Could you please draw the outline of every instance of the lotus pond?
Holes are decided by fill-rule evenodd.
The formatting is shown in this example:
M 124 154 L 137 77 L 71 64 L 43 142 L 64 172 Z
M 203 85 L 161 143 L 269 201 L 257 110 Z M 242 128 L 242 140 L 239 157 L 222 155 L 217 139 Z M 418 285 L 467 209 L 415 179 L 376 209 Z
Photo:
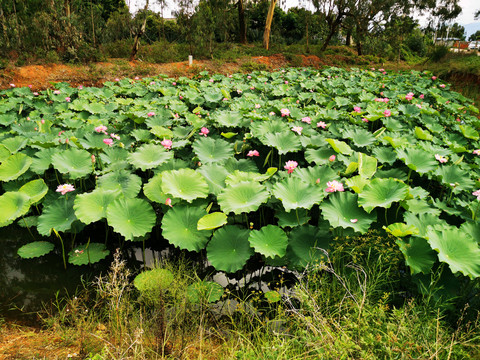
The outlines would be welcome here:
M 480 262 L 478 210 L 480 202 L 480 143 L 478 110 L 470 101 L 428 72 L 389 73 L 377 70 L 327 68 L 323 70 L 297 69 L 226 76 L 201 73 L 196 77 L 127 79 L 106 83 L 103 88 L 71 87 L 65 83 L 55 84 L 55 89 L 36 93 L 27 88 L 14 88 L 0 92 L 0 180 L 2 186 L 0 228 L 14 224 L 28 229 L 33 238 L 30 242 L 23 237 L 16 250 L 25 263 L 56 250 L 58 261 L 64 267 L 97 263 L 109 257 L 109 243 L 159 241 L 207 261 L 215 270 L 227 273 L 256 269 L 268 265 L 296 270 L 324 261 L 331 243 L 376 228 L 394 235 L 411 274 L 421 279 L 442 265 L 451 282 L 458 285 L 480 276 Z

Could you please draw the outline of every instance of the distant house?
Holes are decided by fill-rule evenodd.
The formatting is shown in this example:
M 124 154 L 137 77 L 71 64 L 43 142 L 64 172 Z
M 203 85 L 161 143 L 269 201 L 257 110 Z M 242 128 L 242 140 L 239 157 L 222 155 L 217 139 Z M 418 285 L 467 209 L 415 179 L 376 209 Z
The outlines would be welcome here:
M 455 43 L 455 42 L 459 42 L 462 40 L 458 38 L 436 38 L 435 41 L 435 45 L 442 45 L 448 47 L 453 47 Z
M 469 43 L 468 41 L 455 41 L 452 47 L 454 48 L 461 49 L 468 49 Z

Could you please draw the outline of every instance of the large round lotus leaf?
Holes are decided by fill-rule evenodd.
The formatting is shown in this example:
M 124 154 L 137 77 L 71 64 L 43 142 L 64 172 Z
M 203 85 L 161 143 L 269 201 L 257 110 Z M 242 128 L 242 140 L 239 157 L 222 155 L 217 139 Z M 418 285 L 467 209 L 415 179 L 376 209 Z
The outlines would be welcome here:
M 320 206 L 321 211 L 324 218 L 329 221 L 330 225 L 334 227 L 351 228 L 358 232 L 363 233 L 367 232 L 370 226 L 376 219 L 376 215 L 367 213 L 367 212 L 358 206 L 357 195 L 349 192 L 337 192 L 330 195 L 327 200 L 323 201 Z
M 156 268 L 157 269 L 149 270 L 145 271 L 136 276 L 134 280 L 134 286 L 142 293 L 155 292 L 159 290 L 164 291 L 168 289 L 174 279 L 174 275 L 170 271 L 166 269 Z
M 215 139 L 208 137 L 203 137 L 198 139 L 193 143 L 192 148 L 202 164 L 215 163 L 221 162 L 226 160 L 233 156 L 234 152 L 233 145 L 221 139 Z
M 162 191 L 162 174 L 158 174 L 150 179 L 148 183 L 144 185 L 143 190 L 146 197 L 151 201 L 156 202 L 164 205 L 166 201 L 169 196 Z
M 404 223 L 394 223 L 389 225 L 389 226 L 385 228 L 386 231 L 396 237 L 403 237 L 411 235 L 417 235 L 419 234 L 419 230 L 413 225 L 408 225 Z
M 244 172 L 259 172 L 259 171 L 255 163 L 255 162 L 250 159 L 242 159 L 238 160 L 233 157 L 229 159 L 223 164 L 228 173 L 232 173 L 236 170 Z
M 369 213 L 376 207 L 389 208 L 393 202 L 404 200 L 408 196 L 409 187 L 405 184 L 391 178 L 385 179 L 379 179 L 375 178 L 363 188 L 363 190 L 359 195 L 358 203 Z
M 84 193 L 76 196 L 74 203 L 74 208 L 77 218 L 85 224 L 89 224 L 101 220 L 102 218 L 106 218 L 106 212 L 108 205 L 118 197 L 115 192 L 101 189 L 96 189 L 89 193 Z
M 21 216 L 27 213 L 30 207 L 30 197 L 24 193 L 18 192 L 7 192 L 0 196 L 1 211 L 0 209 L 0 227 L 6 226 L 12 223 L 16 219 Z
M 243 212 L 247 212 L 256 211 L 262 203 L 264 203 L 269 199 L 270 195 L 266 189 L 265 186 L 257 182 L 251 181 L 245 181 L 247 182 L 242 182 L 226 187 L 217 197 L 218 202 L 223 212 L 227 213 L 234 212 L 235 214 L 239 214 Z
M 305 159 L 310 163 L 314 163 L 318 165 L 322 165 L 326 164 L 330 162 L 329 159 L 332 155 L 336 155 L 337 154 L 333 149 L 329 148 L 321 148 L 317 149 L 311 148 L 309 148 L 305 150 Z
M 37 231 L 42 235 L 47 236 L 51 234 L 52 228 L 59 232 L 70 230 L 73 222 L 77 219 L 73 208 L 74 196 L 67 197 L 63 196 L 56 201 L 51 203 L 44 207 L 42 213 L 38 219 Z
M 441 182 L 447 185 L 451 184 L 455 184 L 455 189 L 468 191 L 472 190 L 475 184 L 468 173 L 468 172 L 455 165 L 445 165 L 438 168 L 434 173 L 441 178 Z
M 48 190 L 48 188 L 43 179 L 37 179 L 29 182 L 22 186 L 19 190 L 19 192 L 21 192 L 29 196 L 31 204 L 37 203 L 39 201 L 47 194 Z
M 429 213 L 433 215 L 440 215 L 440 210 L 436 208 L 435 208 L 424 199 L 409 199 L 402 202 L 402 206 L 411 213 L 416 214 L 420 214 Z
M 23 246 L 18 249 L 17 254 L 22 258 L 26 259 L 38 257 L 45 255 L 49 253 L 54 249 L 54 245 L 52 243 L 45 241 L 37 241 L 30 243 Z
M 14 136 L 16 137 L 7 138 L 3 140 L 2 141 L 2 145 L 4 145 L 12 154 L 16 153 L 20 150 L 25 147 L 28 141 L 28 139 L 22 136 Z
M 407 166 L 411 169 L 416 171 L 421 174 L 423 174 L 435 169 L 439 163 L 435 160 L 434 155 L 426 151 L 419 149 L 411 147 L 405 150 L 401 149 L 396 150 L 398 158 L 404 161 Z
M 289 234 L 289 241 L 287 251 L 287 257 L 293 267 L 302 269 L 313 263 L 318 263 L 326 260 L 327 258 L 324 251 L 328 251 L 332 237 L 330 233 L 324 229 L 315 227 L 311 225 L 304 225 L 299 227 L 295 227 Z
M 10 156 L 0 164 L 0 181 L 8 182 L 17 178 L 28 170 L 32 162 L 32 158 L 31 158 L 26 155 L 22 153 L 17 153 Z
M 307 223 L 311 219 L 308 215 L 308 210 L 286 212 L 285 210 L 275 210 L 275 216 L 278 220 L 278 226 L 283 227 L 281 228 L 288 227 L 294 227 L 302 225 Z
M 113 147 L 106 147 L 100 155 L 101 160 L 106 168 L 112 171 L 117 170 L 125 169 L 129 166 L 128 162 L 128 158 L 129 152 L 125 148 Z
M 160 145 L 148 144 L 140 146 L 134 153 L 129 154 L 129 162 L 134 166 L 144 171 L 148 169 L 154 168 L 164 163 L 173 158 L 173 152 L 166 151 L 164 147 Z
M 344 136 L 352 140 L 355 145 L 361 147 L 365 147 L 370 145 L 374 143 L 376 140 L 375 136 L 372 133 L 365 129 L 359 128 L 353 128 L 355 129 L 350 129 L 344 133 Z
M 38 224 L 38 216 L 29 216 L 21 218 L 17 221 L 17 225 L 23 228 L 25 228 L 36 227 Z
M 254 230 L 250 232 L 249 241 L 251 246 L 259 253 L 266 257 L 274 258 L 275 256 L 284 257 L 288 243 L 288 238 L 284 231 L 277 226 L 273 225 L 268 225 L 258 230 Z
M 407 266 L 409 266 L 412 274 L 416 274 L 421 273 L 428 274 L 431 270 L 433 266 L 437 259 L 437 256 L 428 243 L 425 239 L 418 237 L 411 237 L 408 242 L 402 239 L 398 239 L 396 242 L 404 256 Z
M 52 164 L 60 173 L 64 174 L 68 174 L 69 178 L 73 179 L 77 179 L 85 176 L 92 173 L 93 169 L 91 155 L 88 151 L 79 149 L 71 148 L 65 151 L 60 151 L 53 155 L 52 156 Z
M 221 212 L 214 212 L 203 216 L 203 217 L 198 220 L 197 227 L 198 230 L 212 230 L 222 226 L 226 224 L 227 222 L 227 215 Z
M 142 199 L 136 198 L 129 198 L 127 199 L 118 199 L 111 203 L 107 208 L 107 220 L 109 225 L 113 227 L 114 231 L 119 233 L 124 236 L 127 240 L 132 240 L 136 237 L 144 236 L 151 231 L 156 221 L 156 216 L 154 210 L 148 202 Z
M 198 170 L 205 178 L 209 186 L 209 192 L 217 196 L 225 187 L 225 180 L 229 173 L 229 172 L 224 166 L 216 164 L 209 164 L 205 165 L 202 165 Z
M 204 177 L 198 172 L 192 169 L 181 169 L 179 170 L 165 171 L 161 173 L 162 177 L 162 183 L 161 187 L 164 193 L 170 194 L 175 198 L 179 198 L 190 202 L 195 199 L 200 198 L 206 198 L 208 195 L 209 187 Z
M 284 121 L 278 120 L 273 120 L 271 121 L 265 121 L 253 122 L 250 126 L 251 131 L 253 136 L 260 138 L 264 137 L 268 134 L 283 133 L 287 133 L 291 131 L 288 125 Z
M 51 148 L 43 149 L 40 151 L 36 152 L 32 159 L 32 163 L 30 169 L 32 171 L 36 173 L 37 174 L 42 174 L 50 167 L 51 163 L 51 158 L 58 150 L 54 147 Z
M 207 91 L 205 91 L 204 96 L 205 100 L 209 102 L 214 103 L 220 102 L 223 98 L 224 97 L 221 91 L 217 89 L 210 89 Z M 234 113 L 237 114 L 239 113 Z
M 379 162 L 383 163 L 392 164 L 397 160 L 397 156 L 393 150 L 392 152 L 392 149 L 388 147 L 384 147 L 378 146 L 373 149 L 372 152 L 375 157 Z
M 236 170 L 231 174 L 227 176 L 224 183 L 228 186 L 238 183 L 248 181 L 261 182 L 266 180 L 270 177 L 276 172 L 277 168 L 269 168 L 270 173 L 262 174 L 255 172 L 245 172 Z
M 281 200 L 284 207 L 287 212 L 291 210 L 300 208 L 309 209 L 314 205 L 319 203 L 323 199 L 325 195 L 324 191 L 320 187 L 309 184 L 296 177 L 288 177 L 277 183 L 273 186 L 272 194 L 278 199 Z
M 185 249 L 189 251 L 199 251 L 204 248 L 211 234 L 211 231 L 199 230 L 197 228 L 198 221 L 205 215 L 205 211 L 201 207 L 187 206 L 183 206 L 179 205 L 169 209 L 162 220 L 162 236 L 172 244 L 182 249 Z
M 473 279 L 474 278 L 480 277 L 480 249 L 476 240 L 466 233 L 462 232 L 457 227 L 443 226 L 440 230 L 429 228 L 426 234 L 427 240 L 431 247 L 438 252 L 438 257 L 440 261 L 448 264 L 453 273 L 459 272 Z
M 276 148 L 281 155 L 291 152 L 297 152 L 302 148 L 301 143 L 298 137 L 294 132 L 290 131 L 291 132 L 275 133 L 268 133 L 265 135 L 263 143 L 268 146 Z
M 438 216 L 430 213 L 425 213 L 416 215 L 407 211 L 404 215 L 405 224 L 413 226 L 419 230 L 418 234 L 420 237 L 424 237 L 429 227 L 440 223 L 441 221 Z
M 102 176 L 97 179 L 97 187 L 103 190 L 113 190 L 117 191 L 121 194 L 126 198 L 132 198 L 136 196 L 139 192 L 141 188 L 142 182 L 141 178 L 137 175 L 133 174 L 126 170 L 119 170 L 107 174 Z
M 243 268 L 247 261 L 253 253 L 253 251 L 248 241 L 249 234 L 249 230 L 233 225 L 228 225 L 216 231 L 207 246 L 207 257 L 211 264 L 219 271 L 224 271 L 229 273 L 237 271 Z
M 464 223 L 460 226 L 460 230 L 467 233 L 474 239 L 479 243 L 480 243 L 480 224 L 477 222 L 470 221 Z
M 86 265 L 95 263 L 100 261 L 106 258 L 110 254 L 109 250 L 107 250 L 105 245 L 100 243 L 89 243 L 87 244 L 81 245 L 72 250 L 68 254 L 68 262 L 74 265 Z
M 306 183 L 313 184 L 317 184 L 317 180 L 321 184 L 325 184 L 329 181 L 335 180 L 339 178 L 339 175 L 331 167 L 325 166 L 314 166 L 316 167 L 296 168 L 292 175 L 293 177 L 297 177 Z
M 224 288 L 220 284 L 210 281 L 199 281 L 188 286 L 187 291 L 187 297 L 190 302 L 195 303 L 213 303 L 221 299 L 224 293 Z
M 346 183 L 348 187 L 352 189 L 356 194 L 361 193 L 366 185 L 370 183 L 370 180 L 363 177 L 359 175 L 346 179 Z
M 221 112 L 217 113 L 213 120 L 217 122 L 219 125 L 227 127 L 242 127 L 247 126 L 250 121 L 248 118 L 244 118 L 242 114 L 240 112 L 230 111 L 219 111 Z

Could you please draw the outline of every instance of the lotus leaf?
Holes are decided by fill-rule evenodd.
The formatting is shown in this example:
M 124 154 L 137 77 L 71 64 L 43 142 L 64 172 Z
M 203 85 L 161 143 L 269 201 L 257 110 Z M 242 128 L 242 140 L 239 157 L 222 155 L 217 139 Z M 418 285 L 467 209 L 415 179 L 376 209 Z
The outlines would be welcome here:
M 202 164 L 216 163 L 224 161 L 232 157 L 234 151 L 233 146 L 224 140 L 220 139 L 215 139 L 208 137 L 198 139 L 193 143 L 192 147 L 199 159 Z
M 91 154 L 87 151 L 79 149 L 71 148 L 67 150 L 53 154 L 51 159 L 53 165 L 60 173 L 68 175 L 72 179 L 76 179 L 84 177 L 92 173 L 93 169 L 92 164 Z
M 34 258 L 39 257 L 45 255 L 49 253 L 54 249 L 54 245 L 52 243 L 45 241 L 36 241 L 25 245 L 19 248 L 17 252 L 20 257 L 26 259 Z
M 125 199 L 118 199 L 109 204 L 107 208 L 106 217 L 109 225 L 113 227 L 114 231 L 119 233 L 124 236 L 126 240 L 134 240 L 135 237 L 140 237 L 145 235 L 151 231 L 156 221 L 155 212 L 149 203 L 142 199 L 136 198 L 127 198 Z
M 22 153 L 17 153 L 10 156 L 0 164 L 0 181 L 6 182 L 17 179 L 21 175 L 25 173 L 29 168 L 32 163 L 32 158 Z
M 278 182 L 273 186 L 272 193 L 277 199 L 281 200 L 284 207 L 287 212 L 293 209 L 303 208 L 306 209 L 311 209 L 314 205 L 319 203 L 324 198 L 325 194 L 324 188 L 319 185 L 313 186 L 295 177 L 289 177 Z
M 209 187 L 204 177 L 197 171 L 190 169 L 181 169 L 177 170 L 165 171 L 161 173 L 162 177 L 162 181 L 161 188 L 164 193 L 171 194 L 173 198 L 179 198 L 190 202 L 195 199 L 200 198 L 206 198 L 208 195 Z
M 359 195 L 358 203 L 369 213 L 376 207 L 390 208 L 393 202 L 404 200 L 408 194 L 408 186 L 403 183 L 391 178 L 387 179 L 379 179 L 375 178 L 363 188 L 363 190 Z
M 249 238 L 250 245 L 254 248 L 256 252 L 262 254 L 263 256 L 273 258 L 277 256 L 282 257 L 285 255 L 288 242 L 287 236 L 283 230 L 277 226 L 273 225 L 268 225 L 263 227 L 259 230 L 251 230 Z
M 234 212 L 235 214 L 239 214 L 243 212 L 247 212 L 256 211 L 262 203 L 264 203 L 269 199 L 270 195 L 264 186 L 258 182 L 252 181 L 245 181 L 237 183 L 225 188 L 217 197 L 220 206 L 223 212 L 228 213 Z

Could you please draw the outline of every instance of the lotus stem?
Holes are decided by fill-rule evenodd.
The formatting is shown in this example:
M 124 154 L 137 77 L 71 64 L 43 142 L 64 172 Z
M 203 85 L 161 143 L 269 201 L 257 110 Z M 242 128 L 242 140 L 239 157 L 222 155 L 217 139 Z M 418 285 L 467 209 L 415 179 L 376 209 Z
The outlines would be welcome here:
M 33 234 L 30 229 L 30 228 L 27 223 L 23 215 L 22 214 L 22 218 L 27 229 L 30 234 L 35 241 L 35 238 Z
M 64 267 L 65 271 L 67 267 L 66 264 L 65 249 L 63 240 L 59 233 L 53 228 L 52 230 L 53 230 L 56 235 L 60 240 L 62 248 L 62 254 Z
M 145 239 L 143 239 L 142 242 L 142 257 L 144 268 L 146 267 L 146 263 L 145 248 Z
M 388 225 L 388 221 L 387 210 L 389 209 L 385 208 L 385 223 L 387 227 Z
M 407 182 L 408 183 L 410 183 L 410 179 L 412 171 L 412 169 L 410 168 L 408 173 Z
M 295 209 L 296 213 L 296 216 L 298 224 L 298 225 L 302 225 L 300 223 L 298 211 L 298 208 Z
M 478 201 L 477 204 L 475 211 L 472 215 L 472 220 L 476 220 L 476 215 L 478 211 L 480 205 L 480 201 Z

